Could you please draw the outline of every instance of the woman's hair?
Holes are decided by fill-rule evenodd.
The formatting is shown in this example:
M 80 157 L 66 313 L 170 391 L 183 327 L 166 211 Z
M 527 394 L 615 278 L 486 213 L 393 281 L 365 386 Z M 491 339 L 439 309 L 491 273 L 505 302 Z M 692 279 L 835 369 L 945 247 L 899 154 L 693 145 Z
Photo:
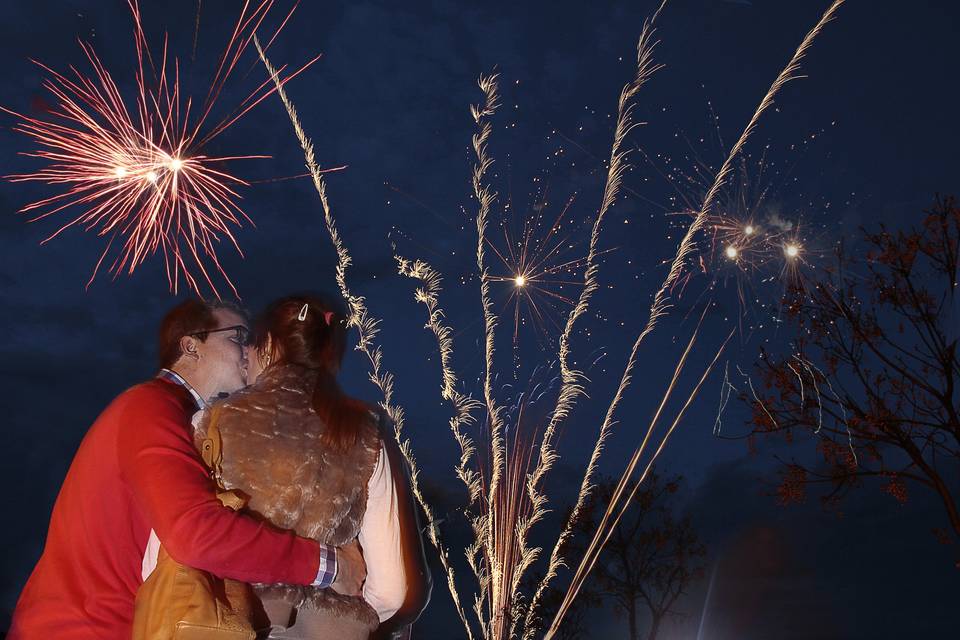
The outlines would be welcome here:
M 364 403 L 343 393 L 336 381 L 335 372 L 343 358 L 346 342 L 346 327 L 343 315 L 335 311 L 319 297 L 312 295 L 295 295 L 282 298 L 269 305 L 259 318 L 255 326 L 255 344 L 258 354 L 265 357 L 269 335 L 272 339 L 273 364 L 294 364 L 316 371 L 318 375 L 312 399 L 313 408 L 326 425 L 324 439 L 331 448 L 344 451 L 356 442 L 359 425 L 367 418 L 369 409 Z

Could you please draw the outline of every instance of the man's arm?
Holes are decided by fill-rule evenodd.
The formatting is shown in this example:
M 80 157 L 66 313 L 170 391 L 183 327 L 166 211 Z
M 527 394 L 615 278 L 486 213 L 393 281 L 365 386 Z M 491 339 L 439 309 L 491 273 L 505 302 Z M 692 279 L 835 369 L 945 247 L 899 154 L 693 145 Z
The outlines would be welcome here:
M 222 506 L 215 496 L 215 487 L 192 443 L 188 418 L 177 397 L 150 384 L 128 392 L 116 418 L 122 423 L 117 443 L 120 471 L 130 488 L 135 502 L 173 559 L 189 566 L 208 571 L 218 576 L 251 582 L 311 585 L 319 578 L 321 549 L 317 542 L 280 530 Z

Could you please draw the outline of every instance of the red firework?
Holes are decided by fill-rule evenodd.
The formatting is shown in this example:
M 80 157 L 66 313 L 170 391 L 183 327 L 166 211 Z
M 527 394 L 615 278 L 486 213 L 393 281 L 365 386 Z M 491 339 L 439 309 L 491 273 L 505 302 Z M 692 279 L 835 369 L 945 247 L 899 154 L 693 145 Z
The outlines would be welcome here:
M 166 37 L 159 69 L 154 66 L 145 37 L 137 0 L 127 0 L 134 20 L 134 37 L 137 61 L 135 112 L 131 115 L 114 79 L 88 43 L 79 43 L 94 73 L 87 77 L 71 65 L 71 78 L 33 61 L 50 75 L 43 84 L 57 99 L 48 119 L 34 118 L 0 107 L 20 120 L 13 129 L 30 137 L 42 148 L 23 155 L 45 159 L 50 163 L 38 172 L 6 176 L 13 182 L 38 181 L 65 188 L 60 193 L 25 206 L 20 212 L 37 212 L 31 222 L 77 207 L 84 209 L 44 240 L 44 244 L 75 225 L 109 238 L 86 286 L 91 284 L 118 237 L 121 245 L 108 269 L 115 277 L 125 270 L 129 274 L 158 251 L 164 256 L 170 290 L 176 292 L 181 279 L 199 294 L 198 281 L 205 281 L 217 297 L 221 296 L 210 275 L 219 273 L 237 297 L 237 291 L 218 259 L 216 247 L 224 237 L 243 255 L 231 228 L 252 221 L 239 206 L 235 188 L 249 183 L 221 170 L 224 161 L 269 157 L 261 155 L 214 157 L 203 154 L 203 147 L 277 89 L 269 77 L 215 126 L 205 127 L 214 105 L 236 65 L 274 4 L 272 0 L 244 4 L 201 107 L 193 114 L 193 99 L 181 95 L 178 59 L 168 62 Z M 281 80 L 284 84 L 315 62 L 318 56 Z M 293 13 L 291 9 L 268 43 L 268 48 Z

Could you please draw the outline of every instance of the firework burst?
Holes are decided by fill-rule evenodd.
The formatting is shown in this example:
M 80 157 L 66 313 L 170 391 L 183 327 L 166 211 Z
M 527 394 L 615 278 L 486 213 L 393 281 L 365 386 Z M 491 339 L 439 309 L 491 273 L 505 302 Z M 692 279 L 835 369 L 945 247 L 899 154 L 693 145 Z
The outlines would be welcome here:
M 736 316 L 741 335 L 745 337 L 781 320 L 784 293 L 789 289 L 806 289 L 812 272 L 816 271 L 837 233 L 828 215 L 832 204 L 824 198 L 808 197 L 801 193 L 791 175 L 801 159 L 781 160 L 782 150 L 775 150 L 768 142 L 759 154 L 744 153 L 734 164 L 729 179 L 719 191 L 714 205 L 704 218 L 703 231 L 697 242 L 697 270 L 707 276 L 697 301 L 731 289 L 736 295 Z M 688 140 L 689 150 L 679 158 L 657 154 L 655 158 L 647 157 L 647 162 L 675 191 L 664 211 L 681 227 L 697 216 L 701 201 L 712 184 L 712 166 Z M 695 275 L 690 270 L 678 281 L 681 291 Z M 794 152 L 799 145 L 791 144 L 786 149 Z M 718 127 L 715 138 L 723 145 Z M 822 131 L 809 137 L 816 139 Z
M 548 206 L 545 196 L 540 198 L 521 224 L 502 222 L 502 244 L 486 238 L 487 245 L 499 260 L 489 278 L 493 282 L 500 283 L 507 288 L 503 310 L 511 315 L 515 356 L 521 331 L 525 327 L 530 327 L 541 344 L 550 343 L 550 335 L 563 330 L 562 317 L 575 303 L 576 292 L 583 286 L 582 276 L 578 277 L 587 263 L 586 257 L 571 256 L 578 243 L 573 237 L 577 225 L 569 215 L 576 196 L 569 198 L 552 221 L 543 214 Z
M 219 275 L 236 297 L 237 291 L 218 258 L 217 246 L 226 241 L 243 256 L 233 230 L 251 220 L 239 205 L 237 188 L 249 183 L 223 170 L 224 162 L 267 157 L 262 155 L 210 156 L 203 147 L 277 89 L 269 77 L 214 126 L 208 126 L 215 106 L 236 65 L 273 6 L 273 0 L 244 4 L 201 106 L 181 93 L 179 60 L 168 55 L 166 39 L 159 65 L 155 65 L 146 41 L 138 0 L 128 0 L 134 23 L 134 39 L 137 64 L 134 107 L 130 110 L 115 80 L 88 43 L 79 44 L 93 72 L 87 76 L 72 66 L 70 76 L 35 62 L 48 76 L 43 85 L 56 98 L 47 118 L 33 118 L 0 106 L 19 120 L 14 129 L 32 139 L 41 149 L 22 154 L 48 161 L 47 166 L 35 172 L 6 176 L 13 182 L 37 181 L 60 188 L 59 193 L 22 207 L 21 212 L 34 214 L 30 222 L 80 209 L 42 242 L 46 243 L 75 225 L 108 240 L 87 285 L 106 262 L 114 278 L 125 271 L 128 275 L 158 252 L 164 257 L 169 288 L 175 293 L 182 282 L 198 293 L 204 282 L 217 297 L 221 296 L 213 278 Z M 315 62 L 316 58 L 278 81 L 285 83 Z M 292 14 L 291 10 L 271 38 L 275 38 Z M 114 245 L 119 248 L 108 258 Z

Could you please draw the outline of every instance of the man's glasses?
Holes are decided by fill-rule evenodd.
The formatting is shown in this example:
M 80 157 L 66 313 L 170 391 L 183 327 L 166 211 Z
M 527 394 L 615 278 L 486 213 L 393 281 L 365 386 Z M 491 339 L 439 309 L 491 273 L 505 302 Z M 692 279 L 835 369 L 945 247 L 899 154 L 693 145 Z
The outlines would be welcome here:
M 240 346 L 250 346 L 252 343 L 252 337 L 250 331 L 246 326 L 240 325 L 235 325 L 227 327 L 205 331 L 196 332 L 187 335 L 191 337 L 197 337 L 210 334 L 224 332 L 236 332 L 227 338 Z

